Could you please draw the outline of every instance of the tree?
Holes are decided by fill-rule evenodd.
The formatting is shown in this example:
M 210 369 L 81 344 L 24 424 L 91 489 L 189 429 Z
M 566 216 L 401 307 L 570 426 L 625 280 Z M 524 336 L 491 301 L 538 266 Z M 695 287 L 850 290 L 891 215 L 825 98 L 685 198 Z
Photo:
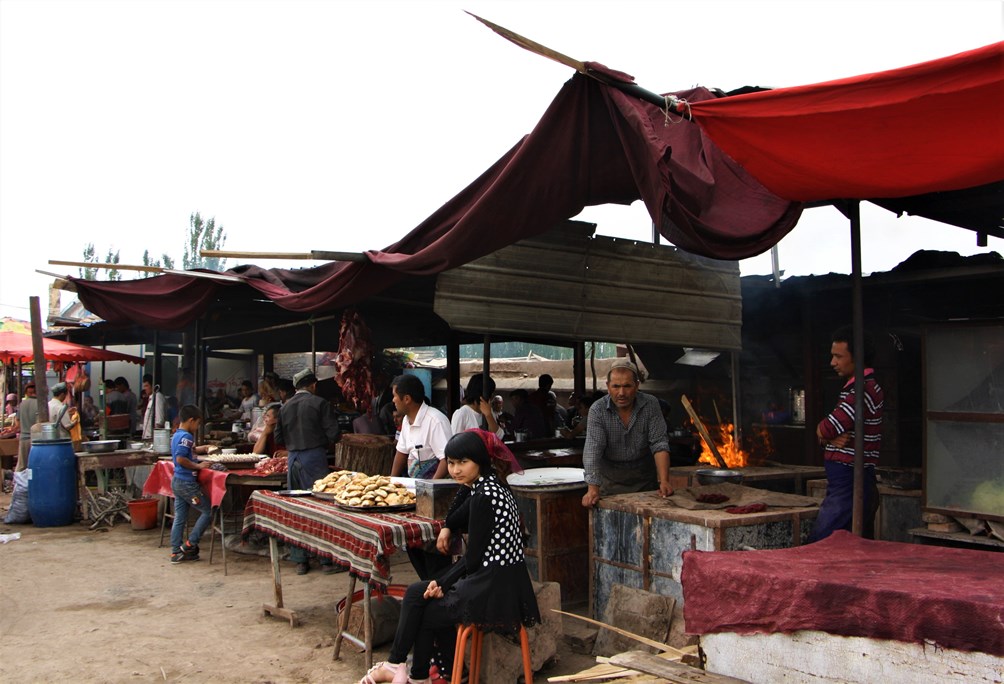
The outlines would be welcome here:
M 218 250 L 223 248 L 226 238 L 222 225 L 216 226 L 214 217 L 205 222 L 197 211 L 190 216 L 190 229 L 183 259 L 183 269 L 203 268 L 220 271 L 224 268 L 225 259 L 214 257 L 205 258 L 200 256 L 201 250 Z
M 149 254 L 149 250 L 145 250 L 142 259 L 142 264 L 145 266 L 160 267 L 167 269 L 175 269 L 174 261 L 168 254 L 164 253 L 161 259 L 153 260 Z M 145 278 L 155 274 L 151 272 L 142 272 L 141 277 Z
M 83 261 L 90 263 L 96 263 L 97 259 L 96 258 L 95 248 L 93 243 L 88 243 L 83 250 Z M 85 268 L 79 269 L 80 277 L 86 280 L 96 280 L 97 268 Z
M 102 271 L 106 273 L 108 280 L 113 281 L 121 280 L 121 272 L 116 269 L 109 269 L 105 270 L 91 267 L 86 267 L 79 270 L 81 278 L 87 280 L 97 280 L 98 273 Z M 99 263 L 96 254 L 96 250 L 93 243 L 88 243 L 83 250 L 83 261 L 90 263 Z M 120 253 L 109 248 L 104 263 L 111 264 L 116 264 L 120 263 Z

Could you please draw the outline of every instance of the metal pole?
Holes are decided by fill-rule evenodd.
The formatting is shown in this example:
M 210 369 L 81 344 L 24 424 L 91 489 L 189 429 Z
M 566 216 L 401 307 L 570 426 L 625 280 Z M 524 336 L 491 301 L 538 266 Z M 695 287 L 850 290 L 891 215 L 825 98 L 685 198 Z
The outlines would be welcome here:
M 489 389 L 490 366 L 491 354 L 490 345 L 491 347 L 491 340 L 490 335 L 485 334 L 483 344 L 483 367 L 482 376 L 483 382 L 482 391 L 482 395 L 487 401 L 491 400 Z
M 855 418 L 854 437 L 854 476 L 852 518 L 852 533 L 858 536 L 862 536 L 864 525 L 864 372 L 865 367 L 864 352 L 862 277 L 860 223 L 860 202 L 855 200 L 848 204 L 851 232 L 852 288 L 852 326 L 853 324 Z
M 741 446 L 742 442 L 742 424 L 740 394 L 740 365 L 739 352 L 733 351 L 731 354 L 731 375 L 732 403 L 734 430 L 734 438 L 737 446 Z

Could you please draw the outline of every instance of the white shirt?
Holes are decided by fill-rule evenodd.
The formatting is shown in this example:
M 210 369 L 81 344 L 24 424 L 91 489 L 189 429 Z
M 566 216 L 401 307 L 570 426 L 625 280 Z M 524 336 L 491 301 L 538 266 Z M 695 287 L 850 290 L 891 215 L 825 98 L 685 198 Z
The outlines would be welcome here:
M 482 429 L 482 414 L 467 403 L 454 412 L 451 422 L 452 433 L 456 434 L 472 428 Z M 504 435 L 504 430 L 500 427 L 495 433 L 501 440 Z
M 413 426 L 406 415 L 403 419 L 401 431 L 397 444 L 397 451 L 408 455 L 408 467 L 415 461 L 425 461 L 435 458 L 441 460 L 445 457 L 445 447 L 447 442 L 453 434 L 449 419 L 441 412 L 427 404 L 423 403 L 416 416 Z

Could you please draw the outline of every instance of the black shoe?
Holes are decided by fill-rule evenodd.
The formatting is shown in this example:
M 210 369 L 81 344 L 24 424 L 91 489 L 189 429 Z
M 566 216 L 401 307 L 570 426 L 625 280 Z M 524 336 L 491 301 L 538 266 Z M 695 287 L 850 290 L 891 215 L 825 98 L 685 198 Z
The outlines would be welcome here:
M 296 575 L 305 575 L 310 571 L 309 563 L 305 562 L 301 562 L 296 564 Z
M 182 550 L 185 555 L 191 557 L 190 559 L 198 559 L 199 555 L 199 546 L 196 544 L 192 544 L 187 539 L 182 546 Z
M 343 572 L 345 568 L 336 565 L 332 563 L 322 564 L 320 567 L 323 574 L 328 575 L 337 574 L 335 573 Z
M 191 556 L 181 551 L 176 551 L 171 554 L 170 561 L 173 564 L 178 564 L 184 562 L 196 561 L 200 559 L 198 555 Z

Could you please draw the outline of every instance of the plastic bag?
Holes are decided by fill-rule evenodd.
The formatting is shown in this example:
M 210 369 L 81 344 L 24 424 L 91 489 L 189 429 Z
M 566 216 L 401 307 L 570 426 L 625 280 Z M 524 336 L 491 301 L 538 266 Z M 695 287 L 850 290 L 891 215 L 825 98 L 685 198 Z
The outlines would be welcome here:
M 28 470 L 14 472 L 14 488 L 11 499 L 11 504 L 7 515 L 4 520 L 4 524 L 23 524 L 31 522 L 28 505 L 28 491 L 29 483 Z

